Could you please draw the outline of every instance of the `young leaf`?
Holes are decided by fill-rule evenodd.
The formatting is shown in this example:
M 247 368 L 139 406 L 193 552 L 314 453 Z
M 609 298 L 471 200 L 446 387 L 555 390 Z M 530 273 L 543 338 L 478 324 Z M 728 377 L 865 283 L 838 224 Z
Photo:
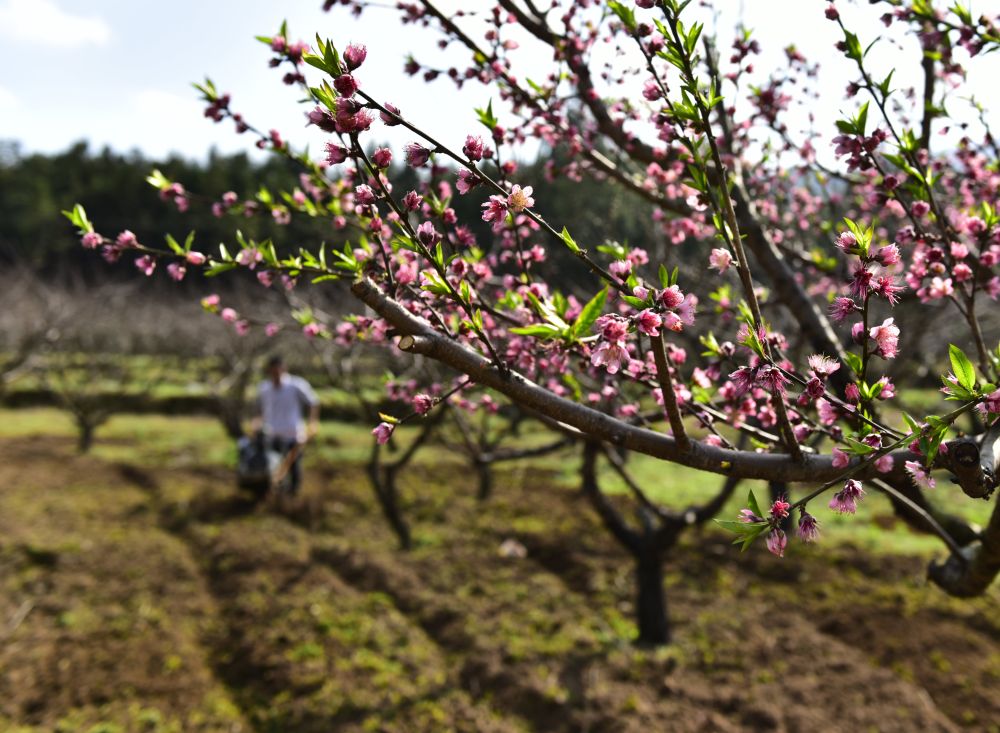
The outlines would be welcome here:
M 580 253 L 581 249 L 576 243 L 569 233 L 565 226 L 561 234 L 562 239 L 567 246 L 571 251 L 575 253 Z
M 601 314 L 607 299 L 607 286 L 592 298 L 581 310 L 574 323 L 570 332 L 571 338 L 575 339 L 581 336 L 589 334 L 591 328 Z
M 970 392 L 974 390 L 976 381 L 975 370 L 971 362 L 962 350 L 956 346 L 950 343 L 949 348 L 949 355 L 953 371 L 960 385 Z

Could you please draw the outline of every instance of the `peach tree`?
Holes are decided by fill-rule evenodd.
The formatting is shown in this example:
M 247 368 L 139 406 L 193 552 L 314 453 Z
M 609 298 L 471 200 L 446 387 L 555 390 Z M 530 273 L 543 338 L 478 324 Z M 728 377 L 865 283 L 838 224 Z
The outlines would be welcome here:
M 758 541 L 780 557 L 791 539 L 815 542 L 825 512 L 852 514 L 870 490 L 884 491 L 903 520 L 940 537 L 950 555 L 928 571 L 933 582 L 954 596 L 981 595 L 1000 571 L 1000 511 L 981 529 L 927 498 L 949 473 L 971 500 L 989 500 L 997 483 L 1000 349 L 990 315 L 1000 291 L 999 151 L 987 110 L 965 89 L 970 68 L 991 62 L 1000 44 L 997 19 L 928 0 L 883 0 L 879 29 L 851 30 L 855 5 L 817 5 L 816 14 L 838 32 L 836 46 L 814 50 L 846 71 L 836 92 L 848 114 L 823 120 L 807 111 L 830 91 L 804 49 L 788 45 L 780 62 L 759 70 L 760 41 L 741 26 L 730 39 L 705 32 L 713 9 L 677 0 L 501 0 L 450 16 L 428 0 L 398 3 L 402 22 L 430 28 L 463 64 L 441 67 L 409 57 L 403 72 L 429 84 L 482 84 L 486 91 L 465 139 L 449 144 L 392 103 L 393 90 L 370 88 L 364 73 L 373 65 L 362 39 L 293 40 L 286 27 L 259 39 L 270 48 L 270 63 L 307 97 L 306 120 L 328 136 L 321 158 L 244 118 L 210 80 L 198 85 L 209 117 L 254 137 L 256 146 L 296 162 L 300 186 L 288 191 L 193 192 L 155 172 L 149 182 L 177 207 L 210 206 L 219 217 L 327 218 L 333 244 L 249 240 L 238 232 L 216 252 L 167 236 L 165 246 L 97 230 L 80 206 L 67 213 L 87 246 L 112 261 L 129 256 L 146 276 L 161 268 L 177 281 L 194 268 L 213 275 L 246 270 L 265 288 L 338 288 L 356 304 L 355 314 L 327 322 L 305 309 L 292 314 L 304 337 L 375 343 L 438 362 L 456 373 L 455 381 L 412 390 L 408 415 L 385 416 L 372 432 L 384 444 L 400 422 L 421 417 L 464 394 L 469 408 L 501 396 L 585 446 L 584 481 L 594 489 L 594 463 L 602 453 L 614 466 L 627 451 L 724 477 L 723 495 L 740 479 L 766 480 L 779 489 L 763 504 L 751 493 L 740 516 L 720 522 L 744 548 Z M 643 246 L 575 237 L 575 222 L 546 215 L 548 186 L 586 178 L 627 193 L 657 234 Z M 722 506 L 716 499 L 682 513 L 655 515 L 653 530 L 629 528 L 593 489 L 588 492 L 641 567 L 659 564 L 676 531 Z M 931 371 L 945 401 L 931 414 L 911 415 L 903 409 Z M 528 184 L 513 156 L 528 141 L 541 149 L 547 175 Z M 210 298 L 205 306 L 241 330 L 266 327 Z M 518 67 L 518 49 L 529 44 L 550 61 L 546 69 Z M 379 144 L 386 127 L 404 130 L 410 141 L 396 149 Z M 367 12 L 367 2 L 327 0 L 326 10 Z M 652 621 L 639 631 L 645 641 L 662 641 L 666 632 Z M 397 185 L 400 163 L 410 168 L 409 185 Z M 635 484 L 636 501 L 649 509 L 654 502 Z

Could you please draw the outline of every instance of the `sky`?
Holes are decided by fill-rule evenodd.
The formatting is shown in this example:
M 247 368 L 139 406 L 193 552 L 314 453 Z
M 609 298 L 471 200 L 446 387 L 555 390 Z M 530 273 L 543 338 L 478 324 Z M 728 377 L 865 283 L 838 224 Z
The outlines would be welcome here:
M 358 75 L 365 90 L 400 107 L 406 115 L 440 136 L 445 143 L 460 145 L 466 134 L 477 130 L 472 107 L 485 105 L 492 92 L 474 83 L 460 93 L 445 79 L 429 86 L 404 74 L 402 67 L 408 51 L 422 59 L 460 60 L 457 50 L 443 53 L 435 48 L 436 34 L 411 26 L 402 27 L 394 9 L 371 9 L 359 21 L 341 8 L 324 14 L 321 0 L 174 0 L 168 3 L 128 0 L 0 0 L 0 136 L 18 141 L 25 152 L 56 152 L 83 138 L 96 147 L 107 145 L 121 152 L 136 149 L 155 159 L 176 152 L 190 158 L 203 158 L 212 146 L 224 153 L 248 149 L 251 140 L 234 135 L 231 124 L 215 125 L 205 118 L 192 83 L 209 75 L 220 89 L 232 93 L 233 107 L 259 128 L 278 128 L 287 139 L 316 147 L 323 139 L 315 128 L 305 129 L 300 94 L 281 84 L 279 75 L 267 67 L 268 51 L 253 36 L 273 34 L 286 18 L 291 38 L 311 39 L 316 31 L 342 48 L 350 41 L 364 41 L 369 47 L 369 59 Z M 821 60 L 828 96 L 809 107 L 822 119 L 831 119 L 848 106 L 841 97 L 847 70 L 832 48 L 838 36 L 836 26 L 823 18 L 824 1 L 809 0 L 721 0 L 728 13 L 719 23 L 720 37 L 728 42 L 737 18 L 742 16 L 766 48 L 758 67 L 785 63 L 780 49 L 794 42 L 813 60 Z M 862 3 L 845 9 L 865 40 L 885 32 L 874 11 Z M 516 53 L 526 70 L 545 68 L 545 52 L 526 40 Z M 489 0 L 439 0 L 442 9 L 491 7 Z M 981 98 L 989 100 L 991 87 L 985 73 L 972 78 L 970 88 Z M 973 1 L 975 11 L 1000 12 L 1000 0 Z M 888 72 L 891 59 L 874 54 L 873 63 Z M 908 81 L 901 69 L 895 80 Z M 805 126 L 805 109 L 797 113 Z

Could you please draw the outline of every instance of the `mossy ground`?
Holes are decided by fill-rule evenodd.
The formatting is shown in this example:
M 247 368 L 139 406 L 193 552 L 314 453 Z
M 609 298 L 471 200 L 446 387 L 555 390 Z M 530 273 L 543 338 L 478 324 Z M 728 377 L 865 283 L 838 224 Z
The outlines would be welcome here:
M 950 600 L 923 579 L 926 561 L 940 546 L 899 526 L 879 496 L 866 498 L 866 513 L 841 523 L 824 514 L 825 541 L 817 547 L 794 546 L 782 561 L 756 547 L 742 555 L 713 527 L 690 533 L 668 562 L 667 586 L 675 643 L 661 651 L 633 647 L 631 566 L 573 486 L 576 457 L 569 453 L 500 472 L 492 499 L 477 503 L 474 476 L 452 450 L 428 448 L 400 482 L 417 545 L 409 554 L 397 551 L 361 468 L 371 442 L 365 427 L 327 423 L 308 457 L 304 495 L 292 505 L 254 504 L 236 495 L 231 481 L 232 448 L 215 422 L 198 418 L 117 417 L 100 433 L 92 455 L 76 455 L 71 423 L 54 410 L 0 411 L 0 730 L 124 733 L 134 731 L 461 731 L 1000 730 L 1000 626 L 997 591 L 974 601 Z M 636 458 L 629 467 L 656 494 L 680 506 L 714 491 L 719 479 Z M 937 497 L 964 512 L 985 512 L 945 485 Z M 497 548 L 514 538 L 527 548 L 526 558 L 503 557 Z

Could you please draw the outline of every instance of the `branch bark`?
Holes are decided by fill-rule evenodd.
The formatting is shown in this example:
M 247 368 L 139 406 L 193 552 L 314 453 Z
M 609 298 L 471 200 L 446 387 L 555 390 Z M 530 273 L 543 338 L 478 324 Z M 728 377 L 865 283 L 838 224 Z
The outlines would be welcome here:
M 844 472 L 833 466 L 831 457 L 807 454 L 798 462 L 786 454 L 739 451 L 692 442 L 687 451 L 682 451 L 673 438 L 652 430 L 628 424 L 599 411 L 556 395 L 515 372 L 502 373 L 486 358 L 468 347 L 437 334 L 427 321 L 411 313 L 383 293 L 371 279 L 363 278 L 352 284 L 353 294 L 370 307 L 403 335 L 398 346 L 404 351 L 421 354 L 441 362 L 467 375 L 475 382 L 504 394 L 513 401 L 572 427 L 589 437 L 623 448 L 705 471 L 742 478 L 818 483 L 834 479 Z M 902 478 L 904 461 L 918 459 L 907 450 L 893 452 L 895 470 Z M 856 478 L 865 479 L 877 474 L 870 465 L 859 472 Z

